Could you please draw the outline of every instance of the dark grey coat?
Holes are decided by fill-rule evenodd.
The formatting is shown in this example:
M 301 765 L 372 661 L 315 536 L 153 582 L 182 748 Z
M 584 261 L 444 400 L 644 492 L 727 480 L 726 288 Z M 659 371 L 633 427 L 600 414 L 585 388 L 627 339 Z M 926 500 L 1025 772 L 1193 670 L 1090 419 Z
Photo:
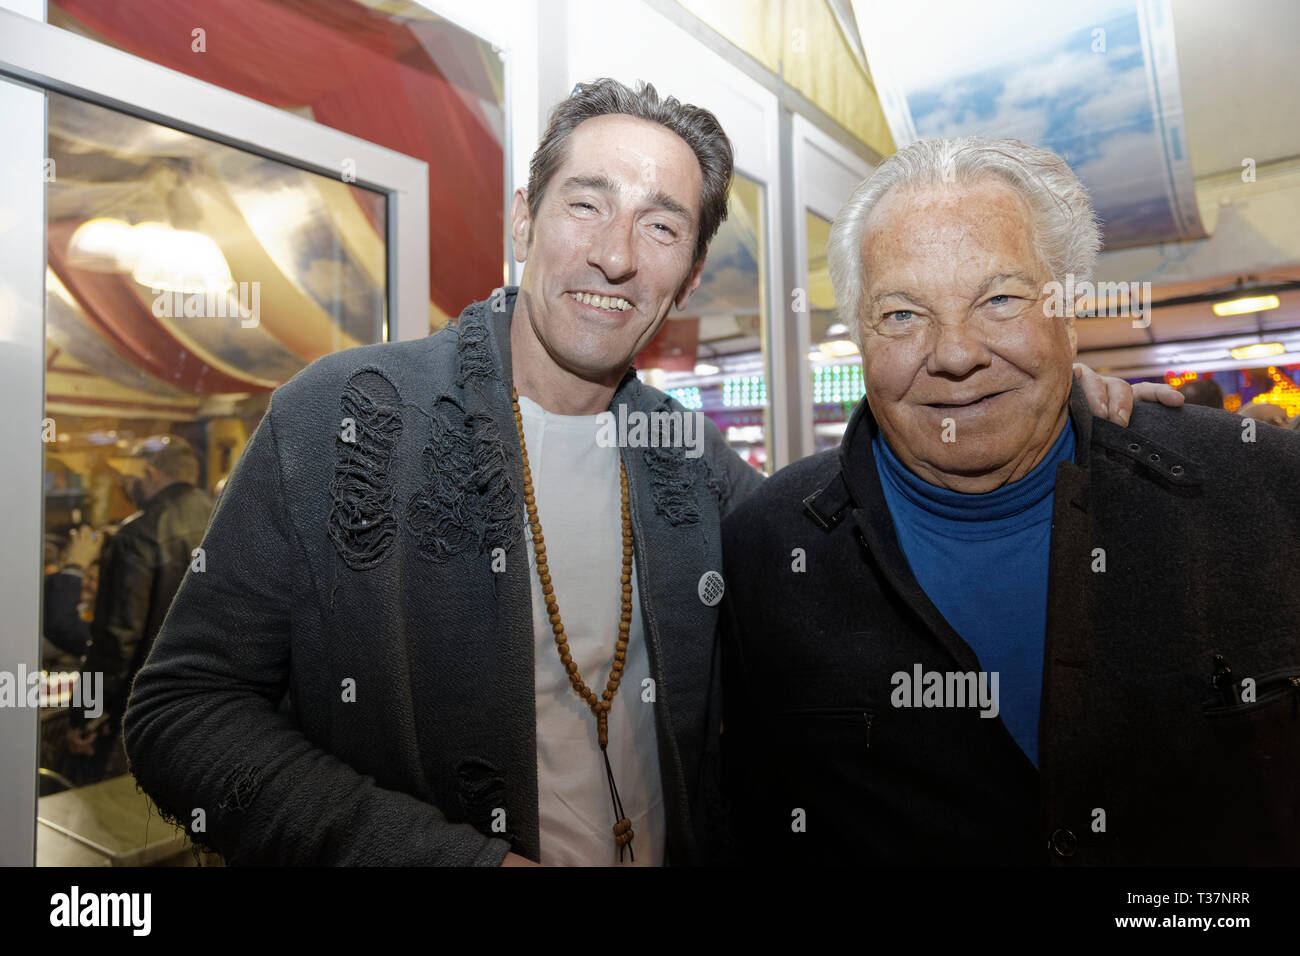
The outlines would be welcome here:
M 105 713 L 112 715 L 114 726 L 122 716 L 132 680 L 147 657 L 172 600 L 192 560 L 193 549 L 199 545 L 215 505 L 210 495 L 188 482 L 177 481 L 160 490 L 107 541 L 101 555 L 101 568 L 90 638 L 82 670 L 103 673 Z M 86 721 L 81 711 L 73 710 L 71 722 L 74 727 Z M 112 745 L 119 746 L 115 732 Z
M 1078 439 L 1076 459 L 1058 467 L 1052 521 L 1049 592 L 1037 771 L 998 719 L 981 718 L 977 709 L 900 709 L 891 704 L 895 671 L 981 671 L 976 654 L 951 628 L 916 582 L 897 541 L 871 452 L 877 425 L 863 400 L 839 449 L 793 464 L 774 476 L 723 523 L 729 593 L 724 603 L 724 762 L 739 848 L 762 861 L 831 864 L 1057 863 L 1154 864 L 1300 864 L 1300 435 L 1258 423 L 1254 442 L 1243 442 L 1243 419 L 1219 410 L 1138 403 L 1128 428 L 1093 418 L 1077 384 L 1069 404 Z M 1237 678 L 1256 680 L 1256 702 L 1225 704 L 1210 684 L 1218 654 Z M 795 571 L 795 548 L 806 552 L 806 571 Z M 795 832 L 796 810 L 804 811 L 804 832 Z
M 207 571 L 188 573 L 132 694 L 125 720 L 125 741 L 136 778 L 163 811 L 234 863 L 498 865 L 508 850 L 538 858 L 538 807 L 531 586 L 522 502 L 522 470 L 509 399 L 511 287 L 496 315 L 485 302 L 467 308 L 456 327 L 417 341 L 368 346 L 326 356 L 280 388 L 231 477 L 204 541 Z M 721 566 L 720 516 L 761 480 L 709 425 L 704 456 L 688 459 L 682 449 L 623 449 L 631 497 L 639 588 L 652 673 L 670 863 L 701 860 L 716 761 L 718 694 L 717 608 L 701 602 L 700 576 Z M 646 411 L 681 407 L 628 373 L 610 406 Z M 505 549 L 506 571 L 491 570 L 495 549 Z M 195 809 L 204 810 L 206 831 L 194 832 Z M 342 437 L 347 418 L 355 421 L 355 442 Z

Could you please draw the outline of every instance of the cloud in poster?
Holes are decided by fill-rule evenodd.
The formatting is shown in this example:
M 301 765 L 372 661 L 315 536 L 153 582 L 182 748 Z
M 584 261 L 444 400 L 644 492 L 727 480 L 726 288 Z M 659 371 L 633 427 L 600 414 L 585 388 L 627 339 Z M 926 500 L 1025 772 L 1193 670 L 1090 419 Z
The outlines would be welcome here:
M 946 30 L 905 33 L 901 18 L 911 18 L 918 30 L 927 9 L 933 17 L 938 9 L 923 2 L 905 12 L 890 10 L 872 54 L 904 98 L 917 139 L 970 135 L 1016 138 L 1051 149 L 1064 157 L 1088 187 L 1111 246 L 1180 237 L 1170 195 L 1177 178 L 1166 153 L 1183 160 L 1177 131 L 1164 128 L 1151 93 L 1152 83 L 1144 51 L 1152 43 L 1139 24 L 1137 0 L 1076 4 L 1044 14 L 1041 8 L 1010 0 L 993 1 L 1000 11 L 979 4 L 980 12 L 942 7 Z M 999 33 L 993 28 L 1023 22 L 1024 29 Z M 1176 102 L 1177 89 L 1161 91 L 1165 102 Z M 926 39 L 903 44 L 892 40 L 911 35 Z

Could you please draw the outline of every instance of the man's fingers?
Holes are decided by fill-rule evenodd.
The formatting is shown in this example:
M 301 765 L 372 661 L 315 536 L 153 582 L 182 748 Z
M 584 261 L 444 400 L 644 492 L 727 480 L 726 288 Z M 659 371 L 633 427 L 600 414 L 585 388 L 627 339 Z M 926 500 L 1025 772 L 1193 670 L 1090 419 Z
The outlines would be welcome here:
M 1131 416 L 1134 398 L 1134 389 L 1124 380 L 1113 377 L 1103 377 L 1108 394 L 1108 403 L 1113 413 L 1108 417 L 1113 421 L 1122 424 L 1127 424 Z
M 1138 384 L 1133 387 L 1135 401 L 1158 402 L 1170 407 L 1178 407 L 1184 404 L 1185 396 L 1178 390 L 1168 385 L 1161 383 L 1144 382 Z
M 1075 363 L 1072 370 L 1074 375 L 1078 379 L 1087 399 L 1093 415 L 1097 417 L 1110 418 L 1109 401 L 1105 385 L 1099 376 L 1088 367 Z
M 1123 379 L 1100 375 L 1085 365 L 1075 363 L 1072 370 L 1084 391 L 1094 416 L 1103 418 L 1121 425 L 1127 425 L 1131 414 L 1134 397 L 1133 388 Z

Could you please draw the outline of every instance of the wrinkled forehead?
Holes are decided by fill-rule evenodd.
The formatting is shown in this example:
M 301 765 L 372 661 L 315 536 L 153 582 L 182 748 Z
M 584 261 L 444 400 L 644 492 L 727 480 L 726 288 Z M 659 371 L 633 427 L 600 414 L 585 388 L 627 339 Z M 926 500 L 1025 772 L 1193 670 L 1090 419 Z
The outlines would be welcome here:
M 610 114 L 584 120 L 568 135 L 564 157 L 554 180 L 561 185 L 574 180 L 602 180 L 608 188 L 632 198 L 666 195 L 687 206 L 693 215 L 698 215 L 703 189 L 703 177 L 698 158 L 686 141 L 663 125 L 626 114 Z
M 864 223 L 861 257 L 866 291 L 869 296 L 899 284 L 949 282 L 959 286 L 982 282 L 989 274 L 1010 273 L 1041 274 L 1046 268 L 1036 248 L 1031 210 L 1019 193 L 999 179 L 987 177 L 976 182 L 904 186 L 890 191 L 877 203 Z

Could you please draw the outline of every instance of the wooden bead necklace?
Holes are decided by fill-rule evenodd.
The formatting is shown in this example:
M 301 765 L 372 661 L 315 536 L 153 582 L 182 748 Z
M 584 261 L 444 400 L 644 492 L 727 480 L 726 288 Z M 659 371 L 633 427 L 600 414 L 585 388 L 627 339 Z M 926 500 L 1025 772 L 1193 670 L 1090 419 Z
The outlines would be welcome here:
M 596 718 L 599 746 L 604 758 L 611 798 L 616 819 L 613 829 L 621 863 L 625 847 L 634 863 L 635 858 L 631 843 L 634 835 L 630 820 L 626 817 L 615 783 L 607 751 L 608 739 L 608 714 L 618 690 L 626 656 L 632 615 L 631 580 L 633 553 L 629 495 L 626 471 L 620 456 L 620 483 L 622 540 L 621 615 L 614 659 L 606 687 L 599 698 L 585 684 L 571 655 L 550 576 L 543 534 L 537 511 L 517 390 L 512 387 L 512 407 L 521 450 L 525 506 L 532 537 L 538 575 L 558 653 L 574 691 L 588 706 Z

